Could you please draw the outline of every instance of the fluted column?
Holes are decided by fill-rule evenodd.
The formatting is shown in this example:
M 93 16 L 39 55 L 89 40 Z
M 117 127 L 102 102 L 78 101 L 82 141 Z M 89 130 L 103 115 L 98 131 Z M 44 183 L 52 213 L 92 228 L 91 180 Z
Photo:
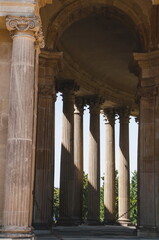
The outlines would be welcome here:
M 159 237 L 159 174 L 159 120 L 159 50 L 145 53 L 135 53 L 134 56 L 135 59 L 138 64 L 140 75 L 138 87 L 138 96 L 140 108 L 139 123 L 139 147 L 138 180 L 138 204 L 139 208 L 138 215 L 138 235 L 143 237 L 152 237 L 156 236 Z
M 93 225 L 99 224 L 100 220 L 100 104 L 102 103 L 102 99 L 96 96 L 93 96 L 87 100 L 90 107 L 90 127 L 89 148 L 89 159 L 88 180 L 88 220 L 87 218 L 88 224 Z
M 105 164 L 105 168 L 104 187 L 104 223 L 108 224 L 112 224 L 115 223 L 115 175 L 115 133 L 114 129 L 115 121 L 115 111 L 112 109 L 105 109 L 104 112 L 106 128 L 106 140 L 105 145 L 106 149 Z
M 118 204 L 119 208 L 119 218 L 118 220 L 120 224 L 124 225 L 128 225 L 130 222 L 130 209 L 129 211 L 130 205 L 130 178 L 129 159 L 129 116 L 130 114 L 129 109 L 125 108 L 119 110 L 118 115 L 119 113 L 120 125 L 120 129 L 119 148 L 119 179 L 118 192 L 119 200 Z
M 34 193 L 34 209 L 33 224 L 35 228 L 45 229 L 49 229 L 52 225 L 53 217 L 53 203 L 54 169 L 54 116 L 55 104 L 54 106 L 55 99 L 54 86 L 50 85 L 51 86 L 47 86 L 39 85 L 38 107 L 38 111 L 37 134 L 36 158 L 35 188 Z
M 35 40 L 36 42 L 35 33 L 39 32 L 40 22 L 36 17 L 7 17 L 7 28 L 12 32 L 13 44 L 12 53 L 11 76 L 10 82 L 9 109 L 8 137 L 7 146 L 7 159 L 6 166 L 5 189 L 5 201 L 3 221 L 3 227 L 2 231 L 4 232 L 6 237 L 15 234 L 20 237 L 22 236 L 31 239 L 31 221 L 30 223 L 31 205 L 32 170 L 33 162 L 32 158 L 33 138 L 33 127 L 34 119 L 33 114 L 35 105 L 34 93 L 35 83 L 34 74 Z
M 54 138 L 55 116 L 55 103 L 56 97 L 54 77 L 60 69 L 62 56 L 61 53 L 56 53 L 43 51 L 40 55 L 39 80 L 38 110 L 37 123 L 37 131 L 36 154 L 35 176 L 34 193 L 34 205 L 33 222 L 33 226 L 37 229 L 51 229 L 53 221 L 53 202 L 54 180 Z
M 76 224 L 74 220 L 74 213 L 73 211 L 76 204 L 74 200 L 75 183 L 74 180 L 75 173 L 74 156 L 74 109 L 75 97 L 74 93 L 78 90 L 78 88 L 74 81 L 69 80 L 68 82 L 67 80 L 61 83 L 61 87 L 59 89 L 63 94 L 63 105 L 62 138 L 61 161 L 60 184 L 60 215 L 58 223 L 60 225 L 72 225 Z
M 75 202 L 74 215 L 75 221 L 78 223 L 76 224 L 81 224 L 82 222 L 82 211 L 83 191 L 83 121 L 84 103 L 84 99 L 81 97 L 76 97 L 75 103 L 74 120 L 74 155 L 75 175 L 75 180 L 74 178 L 75 183 L 74 202 Z

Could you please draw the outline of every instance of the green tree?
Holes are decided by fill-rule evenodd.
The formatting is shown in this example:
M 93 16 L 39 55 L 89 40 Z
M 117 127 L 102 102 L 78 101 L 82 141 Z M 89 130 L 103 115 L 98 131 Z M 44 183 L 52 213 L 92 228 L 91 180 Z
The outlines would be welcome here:
M 137 171 L 134 171 L 132 174 L 132 176 L 130 186 L 130 218 L 133 224 L 137 224 L 137 190 L 138 192 L 137 187 L 138 189 L 137 182 Z
M 83 177 L 83 200 L 82 215 L 83 220 L 85 223 L 87 219 L 88 209 L 88 174 L 85 174 L 84 172 Z
M 118 218 L 118 170 L 115 170 L 115 216 L 117 220 Z
M 100 188 L 100 217 L 101 223 L 104 219 L 104 177 L 100 178 L 102 179 L 102 186 Z
M 55 223 L 59 217 L 59 188 L 54 188 L 54 204 L 53 208 L 54 218 Z

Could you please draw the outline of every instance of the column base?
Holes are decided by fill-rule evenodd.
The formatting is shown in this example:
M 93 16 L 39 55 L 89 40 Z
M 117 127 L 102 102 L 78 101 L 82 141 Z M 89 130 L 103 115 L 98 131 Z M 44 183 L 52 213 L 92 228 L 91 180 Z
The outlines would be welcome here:
M 96 226 L 103 225 L 103 223 L 101 223 L 99 219 L 87 219 L 87 225 L 92 226 Z
M 104 219 L 103 224 L 106 225 L 117 225 L 117 223 L 116 219 Z
M 54 224 L 50 225 L 52 224 L 48 225 L 50 224 L 40 223 L 34 223 L 33 226 L 34 229 L 37 230 L 47 230 L 47 231 L 51 230 L 53 225 L 56 225 Z
M 118 223 L 122 226 L 132 226 L 132 224 L 130 220 L 131 219 L 123 219 L 125 218 L 118 220 Z
M 3 240 L 7 239 L 10 240 L 14 239 L 15 240 L 19 239 L 23 240 L 27 239 L 25 240 L 35 240 L 36 238 L 34 234 L 33 232 L 32 234 L 32 228 L 27 228 L 11 226 L 6 226 L 8 227 L 2 227 L 0 230 L 0 239 L 5 239 Z
M 62 218 L 59 218 L 56 224 L 56 226 L 78 226 L 79 224 L 79 223 L 78 219 L 74 218 L 70 218 L 66 217 L 67 218 L 63 217 L 60 217 Z
M 159 228 L 156 226 L 149 226 L 143 227 L 145 226 L 139 226 L 137 232 L 137 236 L 140 237 L 148 237 L 152 238 L 155 237 L 159 237 Z

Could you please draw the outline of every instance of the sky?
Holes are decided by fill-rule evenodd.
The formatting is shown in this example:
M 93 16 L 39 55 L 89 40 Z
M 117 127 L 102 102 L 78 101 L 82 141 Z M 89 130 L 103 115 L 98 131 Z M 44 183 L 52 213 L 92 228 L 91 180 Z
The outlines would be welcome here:
M 56 138 L 55 145 L 55 179 L 54 183 L 55 187 L 59 187 L 60 179 L 60 162 L 61 150 L 62 128 L 62 97 L 58 93 L 57 98 L 55 105 L 55 140 Z M 130 156 L 130 176 L 134 170 L 137 170 L 137 153 L 138 131 L 138 125 L 133 117 L 131 117 L 129 127 L 129 138 Z M 89 132 L 89 111 L 87 108 L 84 112 L 84 124 L 83 122 L 84 128 L 84 169 L 85 173 L 88 173 L 88 154 Z M 119 141 L 119 122 L 117 119 L 115 126 L 115 146 L 116 158 L 116 169 L 118 169 L 118 163 Z M 101 113 L 100 118 L 100 143 L 104 142 L 105 136 L 105 125 L 103 117 Z M 101 177 L 104 175 L 104 163 L 105 149 L 103 144 L 100 145 Z

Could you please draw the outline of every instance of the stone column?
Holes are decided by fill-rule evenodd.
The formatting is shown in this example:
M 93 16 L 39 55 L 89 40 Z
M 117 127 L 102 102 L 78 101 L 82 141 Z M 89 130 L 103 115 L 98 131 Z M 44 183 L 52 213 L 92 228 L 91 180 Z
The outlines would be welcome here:
M 95 225 L 100 223 L 100 106 L 102 102 L 102 99 L 96 96 L 93 96 L 88 99 L 88 103 L 90 107 L 90 128 L 89 149 L 89 159 L 88 180 L 88 218 L 87 220 L 89 225 Z
M 134 54 L 135 60 L 137 61 L 140 71 L 139 86 L 138 93 L 140 100 L 139 135 L 139 159 L 138 180 L 139 196 L 138 202 L 139 202 L 138 225 L 138 235 L 148 237 L 159 236 L 159 174 L 159 133 L 159 88 L 158 90 L 159 82 L 159 51 L 153 51 L 155 52 L 143 53 L 138 53 Z
M 42 51 L 40 58 L 39 85 L 38 108 L 37 133 L 36 156 L 35 174 L 34 199 L 34 203 L 33 226 L 37 229 L 51 229 L 53 221 L 53 202 L 54 180 L 54 144 L 55 110 L 55 103 L 56 97 L 54 77 L 60 69 L 61 65 L 61 53 L 53 53 Z
M 81 97 L 76 97 L 75 103 L 74 120 L 74 156 L 75 176 L 75 189 L 74 200 L 75 204 L 74 213 L 74 218 L 78 225 L 82 223 L 82 211 L 83 191 L 83 121 L 84 103 L 84 99 Z
M 125 108 L 119 110 L 118 115 L 119 113 L 120 125 L 120 129 L 119 148 L 119 180 L 118 191 L 119 203 L 118 201 L 119 209 L 119 217 L 118 222 L 123 225 L 129 225 L 130 223 L 130 219 L 129 221 L 130 215 L 130 178 L 129 159 L 129 116 L 130 114 L 129 109 Z
M 74 93 L 78 90 L 78 87 L 73 80 L 68 80 L 61 82 L 61 86 L 59 87 L 59 91 L 63 93 L 63 113 L 62 138 L 61 161 L 60 184 L 60 215 L 58 223 L 60 225 L 73 225 L 77 223 L 74 220 L 74 213 L 73 211 L 76 204 L 74 200 L 75 184 L 74 179 L 75 175 L 74 154 L 74 109 L 75 97 Z
M 105 165 L 105 169 L 104 186 L 104 223 L 109 224 L 114 224 L 116 220 L 115 217 L 115 131 L 114 127 L 115 123 L 115 113 L 114 109 L 105 109 L 104 112 L 106 128 L 106 140 L 105 144 L 106 148 Z
M 33 150 L 32 152 L 33 144 L 33 131 L 34 119 L 33 115 L 34 107 L 34 92 L 35 84 L 34 73 L 35 51 L 34 45 L 36 40 L 35 35 L 39 31 L 40 23 L 36 17 L 7 17 L 6 21 L 8 30 L 11 30 L 13 41 L 12 55 L 11 74 L 10 85 L 9 106 L 10 104 L 9 113 L 8 131 L 7 152 L 6 172 L 5 183 L 5 201 L 3 221 L 3 227 L 2 231 L 5 237 L 19 237 L 32 239 L 31 230 L 30 214 L 31 206 L 32 169 L 33 163 L 32 159 Z

